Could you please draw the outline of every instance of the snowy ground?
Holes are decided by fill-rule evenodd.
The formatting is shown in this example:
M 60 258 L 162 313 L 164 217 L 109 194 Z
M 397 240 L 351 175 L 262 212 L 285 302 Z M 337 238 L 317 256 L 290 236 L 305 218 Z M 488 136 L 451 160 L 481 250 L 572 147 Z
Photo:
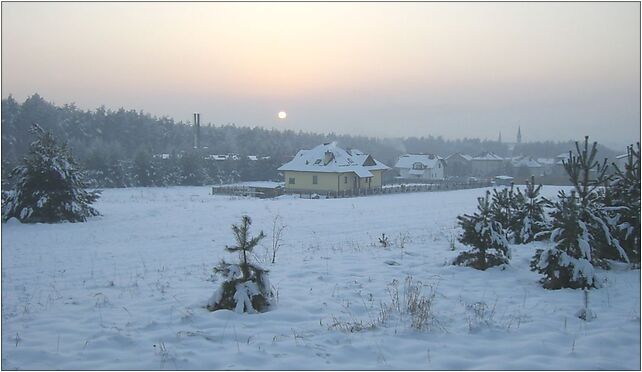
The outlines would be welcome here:
M 291 197 L 261 200 L 208 195 L 210 187 L 186 188 L 141 188 L 105 190 L 96 207 L 104 214 L 87 223 L 46 225 L 2 224 L 2 369 L 573 369 L 640 369 L 640 271 L 615 270 L 600 273 L 606 281 L 603 288 L 590 292 L 590 304 L 598 319 L 588 323 L 574 316 L 584 301 L 581 290 L 544 291 L 537 283 L 538 275 L 528 270 L 528 262 L 539 243 L 514 247 L 511 268 L 484 272 L 445 264 L 458 253 L 449 247 L 458 213 L 472 212 L 483 190 L 399 194 L 327 200 L 295 199 Z M 279 298 L 275 310 L 257 315 L 243 315 L 227 311 L 209 312 L 202 307 L 217 286 L 211 280 L 211 267 L 223 257 L 234 258 L 222 249 L 233 242 L 230 227 L 246 212 L 254 219 L 254 232 L 263 229 L 268 236 L 255 253 L 260 260 L 266 259 L 274 216 L 280 213 L 288 226 L 284 234 L 285 246 L 278 252 L 276 264 L 265 263 Z M 380 310 L 391 303 L 390 283 L 397 279 L 400 293 L 407 275 L 424 284 L 424 294 L 434 293 L 429 330 L 412 329 L 409 317 L 387 310 L 388 320 L 380 321 Z M 392 246 L 384 249 L 376 243 L 382 232 L 389 236 Z M 556 188 L 548 187 L 544 194 L 555 195 Z

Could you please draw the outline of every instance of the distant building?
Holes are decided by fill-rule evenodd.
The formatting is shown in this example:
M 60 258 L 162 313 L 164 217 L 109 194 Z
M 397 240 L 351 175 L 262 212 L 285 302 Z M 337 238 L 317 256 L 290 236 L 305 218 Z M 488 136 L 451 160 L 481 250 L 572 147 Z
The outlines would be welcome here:
M 366 190 L 380 189 L 382 185 L 382 173 L 390 168 L 369 155 L 355 149 L 345 150 L 337 146 L 335 142 L 323 144 L 309 150 L 300 150 L 292 160 L 277 169 L 284 172 L 285 184 L 286 191 L 291 192 L 344 193 L 348 192 L 355 193 Z
M 552 174 L 555 176 L 564 176 L 567 174 L 563 163 L 567 161 L 568 161 L 570 156 L 568 152 L 567 153 L 563 153 L 556 156 L 555 159 L 555 165 L 554 163 Z
M 513 174 L 519 177 L 542 176 L 543 174 L 543 166 L 538 161 L 531 157 L 527 156 L 521 156 L 512 159 L 511 163 L 513 167 Z
M 445 158 L 446 166 L 446 177 L 467 177 L 472 175 L 472 156 L 460 153 L 455 153 Z
M 445 161 L 439 156 L 431 154 L 408 154 L 400 156 L 394 167 L 399 171 L 401 178 L 408 179 L 435 180 L 443 180 L 445 176 Z
M 503 173 L 505 166 L 505 159 L 491 152 L 484 152 L 472 158 L 471 161 L 472 175 L 484 177 L 493 176 Z

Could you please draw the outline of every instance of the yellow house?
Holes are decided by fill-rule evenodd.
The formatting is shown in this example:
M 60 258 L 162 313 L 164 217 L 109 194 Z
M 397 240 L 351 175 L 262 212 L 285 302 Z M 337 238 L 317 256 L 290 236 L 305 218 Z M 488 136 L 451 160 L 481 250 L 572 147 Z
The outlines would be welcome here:
M 382 185 L 382 172 L 390 168 L 372 157 L 372 156 L 355 149 L 345 150 L 337 146 L 335 142 L 323 144 L 309 150 L 300 150 L 291 161 L 277 169 L 285 174 L 285 186 L 286 192 L 312 192 L 328 194 L 355 194 L 363 192 L 374 191 L 380 189 Z

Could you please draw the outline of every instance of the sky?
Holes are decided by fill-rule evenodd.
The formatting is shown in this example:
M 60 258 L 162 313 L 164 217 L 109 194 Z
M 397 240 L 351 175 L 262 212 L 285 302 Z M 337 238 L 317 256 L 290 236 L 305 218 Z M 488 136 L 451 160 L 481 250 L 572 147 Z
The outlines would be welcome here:
M 497 138 L 501 131 L 503 141 L 513 141 L 520 125 L 524 141 L 581 139 L 585 134 L 609 146 L 624 146 L 640 139 L 640 3 L 192 3 L 2 3 L 2 97 L 12 95 L 20 102 L 35 92 L 57 104 L 74 103 L 85 109 L 126 107 L 189 122 L 193 112 L 201 112 L 201 123 L 225 124 L 386 137 L 425 136 Z M 284 121 L 276 117 L 281 109 L 289 114 Z

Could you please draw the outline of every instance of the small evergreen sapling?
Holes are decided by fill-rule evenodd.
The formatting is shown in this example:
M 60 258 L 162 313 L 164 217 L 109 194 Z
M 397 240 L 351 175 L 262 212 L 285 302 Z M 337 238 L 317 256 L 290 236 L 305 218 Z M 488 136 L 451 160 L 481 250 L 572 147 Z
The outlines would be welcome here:
M 589 228 L 589 245 L 594 250 L 593 257 L 596 264 L 598 259 L 616 259 L 629 263 L 628 256 L 617 238 L 617 216 L 612 215 L 611 211 L 605 203 L 604 193 L 600 190 L 609 180 L 607 173 L 608 167 L 606 158 L 601 164 L 596 159 L 597 151 L 597 143 L 593 142 L 591 149 L 589 150 L 587 135 L 582 150 L 576 141 L 576 156 L 569 152 L 569 160 L 562 163 L 575 189 L 579 206 L 579 218 Z M 609 267 L 605 263 L 601 263 L 604 268 Z
M 227 263 L 223 260 L 214 268 L 214 272 L 222 276 L 224 280 L 219 288 L 209 300 L 207 308 L 211 311 L 222 309 L 228 309 L 241 313 L 245 312 L 252 313 L 267 311 L 271 305 L 272 293 L 267 275 L 268 271 L 250 262 L 249 257 L 253 249 L 265 236 L 262 230 L 257 237 L 249 237 L 249 230 L 251 223 L 250 217 L 243 215 L 241 224 L 232 226 L 236 242 L 236 246 L 226 247 L 227 252 L 238 252 L 240 256 L 240 264 Z
M 518 199 L 523 201 L 519 206 L 516 216 L 517 221 L 519 221 L 519 228 L 515 235 L 515 242 L 525 244 L 535 240 L 542 240 L 548 227 L 544 207 L 547 201 L 539 195 L 542 185 L 535 186 L 534 176 L 531 176 L 531 180 L 526 182 L 526 188 L 523 194 L 518 188 Z
M 640 263 L 640 227 L 641 223 L 640 214 L 641 201 L 640 194 L 641 191 L 640 182 L 641 173 L 640 168 L 640 144 L 638 141 L 636 150 L 631 146 L 627 147 L 627 161 L 622 170 L 614 163 L 615 173 L 610 187 L 612 201 L 605 204 L 614 206 L 618 208 L 614 213 L 618 218 L 617 235 L 631 262 Z
M 23 158 L 23 163 L 12 170 L 10 176 L 15 182 L 15 189 L 8 192 L 3 196 L 2 217 L 4 221 L 14 217 L 24 223 L 52 223 L 64 221 L 75 222 L 84 222 L 88 217 L 100 215 L 98 211 L 91 206 L 99 197 L 100 191 L 87 191 L 83 172 L 79 170 L 78 166 L 65 144 L 59 145 L 51 133 L 45 131 L 35 123 L 30 131 L 38 137 L 31 145 L 28 154 Z
M 575 288 L 594 288 L 597 284 L 593 264 L 592 250 L 590 244 L 592 238 L 589 227 L 581 218 L 582 209 L 580 201 L 573 190 L 569 198 L 563 191 L 560 191 L 558 201 L 554 203 L 555 209 L 552 213 L 553 220 L 550 240 L 555 244 L 553 248 L 543 249 L 538 249 L 530 264 L 532 270 L 544 275 L 540 281 L 546 289 Z
M 499 192 L 497 189 L 493 189 L 492 201 L 491 206 L 492 215 L 495 221 L 499 222 L 504 229 L 505 229 L 508 241 L 515 243 L 521 243 L 519 236 L 519 232 L 521 228 L 521 221 L 519 217 L 518 212 L 525 203 L 523 196 L 518 188 L 516 193 L 512 183 L 510 188 L 502 188 Z
M 473 247 L 471 250 L 463 252 L 455 258 L 453 264 L 458 265 L 469 266 L 479 270 L 485 270 L 491 267 L 509 263 L 510 253 L 505 232 L 501 224 L 494 220 L 489 199 L 491 193 L 487 192 L 485 198 L 478 198 L 478 211 L 472 215 L 457 216 L 458 223 L 463 229 L 463 233 L 459 239 L 461 243 Z

